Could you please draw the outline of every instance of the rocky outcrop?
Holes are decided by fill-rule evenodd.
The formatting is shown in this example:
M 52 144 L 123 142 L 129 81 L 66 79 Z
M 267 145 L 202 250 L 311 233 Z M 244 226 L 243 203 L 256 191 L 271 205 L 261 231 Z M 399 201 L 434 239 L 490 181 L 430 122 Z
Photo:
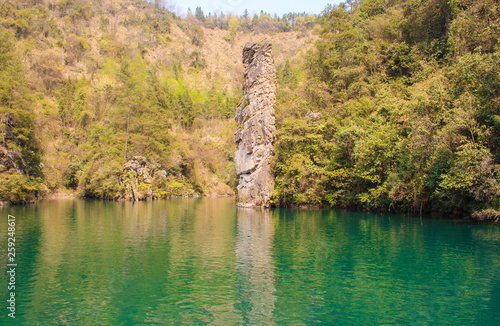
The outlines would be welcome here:
M 261 45 L 253 43 L 247 43 L 243 50 L 243 62 L 245 70 L 244 79 L 244 101 L 237 107 L 235 119 L 238 125 L 235 135 L 235 141 L 238 146 L 234 156 L 236 170 L 239 177 L 239 183 L 237 187 L 238 195 L 238 206 L 249 207 L 259 206 L 268 207 L 272 191 L 274 187 L 274 177 L 270 165 L 270 159 L 273 153 L 273 144 L 275 129 L 275 116 L 274 111 L 276 100 L 276 71 L 272 54 L 272 45 L 268 43 Z
M 161 170 L 153 164 L 148 164 L 147 159 L 141 156 L 134 156 L 124 164 L 123 169 L 124 170 L 122 178 L 124 186 L 124 194 L 122 199 L 136 201 L 153 199 L 154 184 L 158 183 L 156 179 L 162 179 L 166 180 L 167 176 L 167 172 L 165 170 Z

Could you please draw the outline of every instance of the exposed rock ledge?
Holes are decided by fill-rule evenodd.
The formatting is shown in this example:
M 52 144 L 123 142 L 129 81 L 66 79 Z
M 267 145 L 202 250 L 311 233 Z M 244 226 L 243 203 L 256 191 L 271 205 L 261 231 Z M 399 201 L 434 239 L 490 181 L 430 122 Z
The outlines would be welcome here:
M 147 163 L 147 159 L 141 156 L 134 156 L 124 164 L 123 168 L 124 172 L 123 171 L 122 181 L 125 187 L 124 192 L 123 199 L 135 201 L 144 200 L 149 200 L 153 198 L 153 182 L 157 179 L 166 179 L 167 173 L 165 170 L 160 170 L 157 166 Z
M 274 177 L 270 165 L 270 159 L 273 153 L 273 146 L 275 127 L 276 79 L 276 71 L 272 54 L 272 46 L 269 42 L 262 45 L 247 42 L 243 50 L 243 63 L 245 68 L 244 93 L 244 101 L 237 107 L 235 120 L 239 124 L 235 136 L 237 147 L 234 157 L 236 170 L 239 177 L 239 183 L 237 187 L 238 195 L 238 205 L 244 207 L 253 207 L 257 206 L 268 207 L 272 191 L 274 187 Z

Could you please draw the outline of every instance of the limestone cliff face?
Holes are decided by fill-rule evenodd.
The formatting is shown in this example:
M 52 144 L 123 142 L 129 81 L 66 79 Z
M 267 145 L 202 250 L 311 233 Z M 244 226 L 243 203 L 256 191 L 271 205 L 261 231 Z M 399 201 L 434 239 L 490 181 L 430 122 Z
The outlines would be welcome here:
M 273 153 L 273 144 L 275 128 L 276 78 L 276 71 L 271 51 L 273 47 L 268 43 L 261 45 L 247 42 L 243 50 L 243 63 L 245 68 L 244 83 L 244 101 L 237 107 L 235 120 L 238 124 L 238 128 L 235 134 L 235 141 L 238 147 L 235 153 L 235 167 L 240 180 L 237 187 L 238 195 L 238 205 L 245 207 L 263 206 L 268 207 L 271 194 L 274 187 L 274 177 L 270 167 L 270 159 Z

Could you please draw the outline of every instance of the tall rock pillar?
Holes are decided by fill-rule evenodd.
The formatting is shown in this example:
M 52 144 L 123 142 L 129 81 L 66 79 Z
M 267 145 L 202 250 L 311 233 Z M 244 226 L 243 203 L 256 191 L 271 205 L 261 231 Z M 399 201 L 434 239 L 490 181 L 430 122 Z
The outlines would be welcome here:
M 234 157 L 236 170 L 239 177 L 239 183 L 237 187 L 238 195 L 238 205 L 245 207 L 268 207 L 272 191 L 274 187 L 274 177 L 270 165 L 270 159 L 273 153 L 273 144 L 275 128 L 276 78 L 276 71 L 271 51 L 273 46 L 269 43 L 261 45 L 253 43 L 247 43 L 243 50 L 243 62 L 245 70 L 244 77 L 244 101 L 237 107 L 235 119 L 238 125 L 235 135 L 235 141 L 238 147 Z

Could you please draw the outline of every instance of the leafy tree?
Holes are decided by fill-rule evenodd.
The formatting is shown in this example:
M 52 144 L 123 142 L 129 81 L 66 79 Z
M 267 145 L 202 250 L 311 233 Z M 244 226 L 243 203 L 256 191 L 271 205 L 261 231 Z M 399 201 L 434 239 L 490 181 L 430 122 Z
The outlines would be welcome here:
M 195 10 L 195 16 L 200 22 L 204 22 L 205 20 L 205 16 L 203 10 L 202 11 L 201 7 L 197 7 Z
M 487 53 L 491 53 L 495 51 L 495 47 L 498 43 L 498 35 L 500 8 L 497 1 L 493 0 L 485 0 L 481 1 L 449 1 L 453 9 L 456 13 L 456 17 L 450 24 L 449 40 L 453 50 L 456 54 L 461 55 L 474 50 L 478 49 L 482 52 Z
M 30 201 L 37 197 L 43 190 L 42 184 L 43 176 L 40 164 L 41 153 L 35 134 L 35 129 L 30 101 L 32 99 L 27 81 L 24 77 L 23 69 L 19 60 L 13 51 L 13 40 L 9 32 L 2 32 L 0 36 L 0 128 L 2 135 L 2 141 L 0 145 L 0 199 L 15 202 L 25 202 Z
M 229 25 L 230 37 L 231 41 L 234 41 L 237 32 L 241 25 L 239 20 L 236 16 L 230 15 L 229 18 Z

